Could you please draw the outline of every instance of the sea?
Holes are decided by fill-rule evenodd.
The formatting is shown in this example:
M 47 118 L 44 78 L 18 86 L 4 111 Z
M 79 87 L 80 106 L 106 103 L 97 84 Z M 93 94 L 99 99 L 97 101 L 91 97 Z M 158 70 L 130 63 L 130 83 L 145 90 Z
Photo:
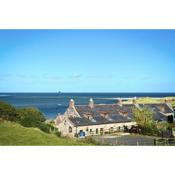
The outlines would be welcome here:
M 95 104 L 111 104 L 116 103 L 118 97 L 119 98 L 123 98 L 144 97 L 152 97 L 156 98 L 167 97 L 175 96 L 175 93 L 0 93 L 0 101 L 8 102 L 9 103 L 14 106 L 18 108 L 29 107 L 35 107 L 39 109 L 44 115 L 47 119 L 53 119 L 59 114 L 63 114 L 67 108 L 69 103 L 69 99 L 74 99 L 76 105 L 83 104 L 81 105 L 88 104 L 89 98 L 93 98 Z

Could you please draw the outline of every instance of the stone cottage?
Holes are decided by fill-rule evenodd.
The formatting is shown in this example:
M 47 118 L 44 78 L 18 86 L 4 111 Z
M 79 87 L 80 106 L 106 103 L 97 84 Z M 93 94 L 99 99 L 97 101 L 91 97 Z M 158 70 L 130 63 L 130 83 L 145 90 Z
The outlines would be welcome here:
M 174 112 L 170 105 L 166 103 L 152 104 L 137 104 L 134 98 L 132 104 L 124 104 L 120 98 L 116 104 L 94 104 L 93 98 L 91 98 L 88 105 L 75 105 L 73 98 L 70 100 L 69 105 L 67 109 L 64 114 L 65 115 L 60 115 L 55 119 L 55 123 L 62 135 L 71 137 L 78 136 L 82 137 L 86 136 L 102 134 L 115 132 L 119 131 L 123 131 L 125 126 L 129 129 L 137 124 L 132 120 L 133 116 L 132 111 L 133 107 L 141 108 L 145 107 L 150 108 L 153 113 L 153 118 L 158 121 L 165 121 L 174 119 Z

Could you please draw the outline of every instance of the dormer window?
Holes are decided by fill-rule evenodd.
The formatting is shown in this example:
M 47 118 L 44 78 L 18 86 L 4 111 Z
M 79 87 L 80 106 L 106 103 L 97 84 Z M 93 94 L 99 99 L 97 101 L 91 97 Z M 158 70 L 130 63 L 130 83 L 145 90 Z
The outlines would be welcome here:
M 125 117 L 128 115 L 128 112 L 124 111 L 119 111 L 119 114 Z
M 123 112 L 123 116 L 125 117 L 129 114 L 126 112 L 127 111 Z
M 101 112 L 100 115 L 106 119 L 110 116 L 109 115 L 107 112 Z
M 84 116 L 86 118 L 89 120 L 92 120 L 93 118 L 91 113 L 85 113 Z
M 165 107 L 164 106 L 160 106 L 159 109 L 161 112 L 165 112 Z

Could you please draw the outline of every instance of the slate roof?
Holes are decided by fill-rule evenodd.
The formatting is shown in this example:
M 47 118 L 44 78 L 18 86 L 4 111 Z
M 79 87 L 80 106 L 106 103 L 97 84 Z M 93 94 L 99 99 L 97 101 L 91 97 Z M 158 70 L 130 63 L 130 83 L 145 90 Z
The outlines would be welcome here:
M 145 107 L 150 109 L 153 113 L 153 119 L 157 121 L 167 121 L 167 117 L 164 115 L 162 114 L 166 114 L 173 113 L 172 109 L 165 103 L 160 103 L 158 104 L 140 104 L 138 105 L 142 108 Z
M 153 113 L 153 119 L 156 121 L 167 121 L 167 117 L 161 113 L 159 112 L 155 112 L 157 113 Z
M 131 122 L 131 119 L 125 118 L 121 116 L 117 115 L 119 116 L 114 116 L 109 118 L 111 119 L 106 119 L 102 117 L 94 117 L 93 120 L 90 120 L 84 117 L 80 118 L 76 117 L 74 118 L 72 117 L 68 119 L 77 126 L 81 126 L 94 125 L 107 124 L 114 123 L 118 123 Z
M 131 122 L 133 117 L 132 110 L 135 106 L 134 104 L 124 104 L 120 106 L 121 105 L 115 104 L 95 104 L 93 108 L 91 108 L 87 105 L 80 105 L 74 106 L 81 117 L 69 117 L 69 120 L 76 126 L 80 126 L 97 125 L 101 124 L 120 123 Z M 138 107 L 143 108 L 143 107 L 147 107 L 152 110 L 154 120 L 161 121 L 167 121 L 166 116 L 161 113 L 161 109 L 163 108 L 164 112 L 162 113 L 172 113 L 172 111 L 167 104 L 161 103 L 163 104 L 138 104 Z
M 153 111 L 154 112 L 162 112 L 166 114 L 171 113 L 173 112 L 171 108 L 165 103 L 160 103 L 158 104 L 139 104 L 139 106 L 143 107 L 147 107 Z M 164 110 L 162 110 L 163 107 Z
M 79 114 L 81 117 L 82 118 L 74 117 L 70 117 L 69 120 L 77 126 L 94 125 L 104 124 L 117 123 L 131 122 L 132 120 L 132 107 L 133 109 L 134 105 L 123 105 L 121 106 L 114 104 L 107 105 L 105 104 L 103 105 L 93 105 L 95 106 L 91 109 L 88 105 L 80 105 L 76 106 L 76 109 Z M 88 120 L 88 116 L 90 117 Z M 106 118 L 105 116 L 106 114 Z

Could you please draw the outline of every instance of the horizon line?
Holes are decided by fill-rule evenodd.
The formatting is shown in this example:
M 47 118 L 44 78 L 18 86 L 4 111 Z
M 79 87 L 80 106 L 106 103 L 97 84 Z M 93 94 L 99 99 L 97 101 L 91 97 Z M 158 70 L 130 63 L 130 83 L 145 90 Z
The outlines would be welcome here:
M 63 94 L 66 93 L 168 93 L 166 94 L 171 93 L 175 93 L 175 92 L 63 92 L 59 91 L 55 92 L 31 92 L 27 91 L 29 92 L 0 92 L 1 93 L 59 93 Z

